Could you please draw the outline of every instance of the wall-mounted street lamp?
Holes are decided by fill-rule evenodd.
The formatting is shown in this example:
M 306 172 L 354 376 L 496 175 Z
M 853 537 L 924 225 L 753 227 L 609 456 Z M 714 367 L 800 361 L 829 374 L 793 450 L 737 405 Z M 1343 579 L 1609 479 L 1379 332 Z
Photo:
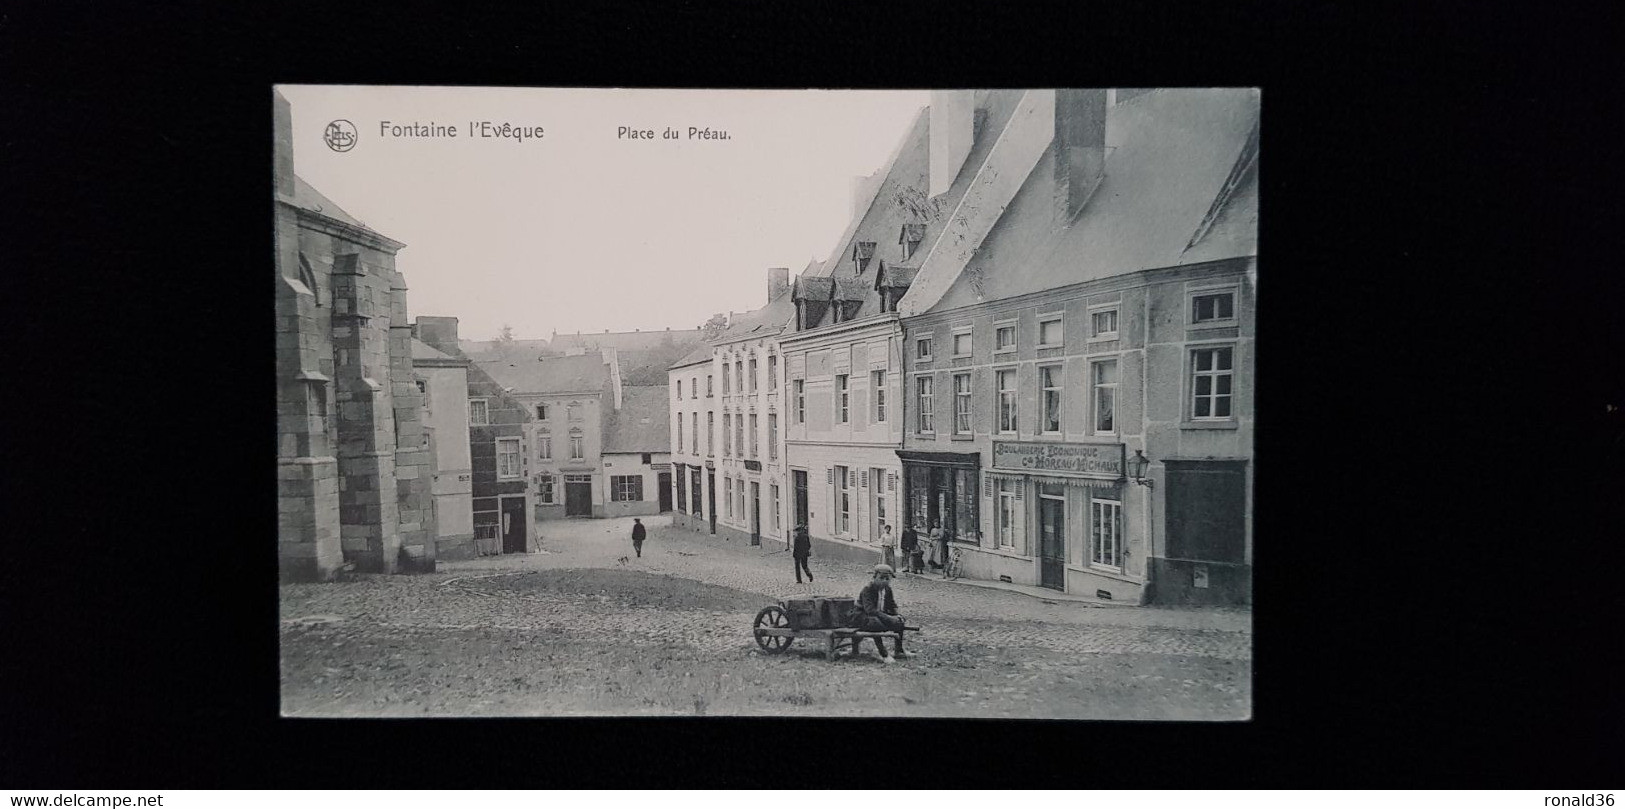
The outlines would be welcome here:
M 1142 451 L 1137 449 L 1134 456 L 1127 461 L 1128 473 L 1133 482 L 1142 486 L 1153 487 L 1154 481 L 1144 476 L 1151 461 L 1143 455 Z

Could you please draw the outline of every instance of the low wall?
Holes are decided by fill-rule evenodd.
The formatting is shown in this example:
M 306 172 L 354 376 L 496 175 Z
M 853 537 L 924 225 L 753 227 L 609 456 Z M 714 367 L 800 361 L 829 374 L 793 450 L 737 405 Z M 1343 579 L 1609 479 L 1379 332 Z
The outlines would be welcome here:
M 1148 602 L 1160 605 L 1251 605 L 1251 566 L 1216 563 L 1202 563 L 1153 557 L 1149 560 L 1151 564 L 1152 580 Z M 1206 569 L 1206 587 L 1196 587 L 1198 567 Z

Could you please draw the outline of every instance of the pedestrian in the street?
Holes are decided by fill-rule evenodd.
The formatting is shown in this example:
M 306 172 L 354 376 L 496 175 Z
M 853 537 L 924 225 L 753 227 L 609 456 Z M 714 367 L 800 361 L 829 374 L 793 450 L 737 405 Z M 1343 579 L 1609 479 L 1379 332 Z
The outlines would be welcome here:
M 896 537 L 894 536 L 890 525 L 883 525 L 880 541 L 883 552 L 883 563 L 894 568 L 898 566 L 897 557 Z
M 807 561 L 810 556 L 810 535 L 805 524 L 796 525 L 793 534 L 793 541 L 792 554 L 795 566 L 796 582 L 802 584 L 802 574 L 805 570 L 808 583 L 813 582 L 813 577 L 807 565 Z
M 928 537 L 931 569 L 942 570 L 946 561 L 945 555 L 946 545 L 943 529 L 939 526 L 931 528 Z
M 901 633 L 906 622 L 897 612 L 897 607 L 890 583 L 894 573 L 893 568 L 883 564 L 875 566 L 872 579 L 860 592 L 858 599 L 859 612 L 855 628 L 871 632 L 893 631 Z M 892 664 L 896 659 L 889 654 L 882 638 L 875 636 L 874 640 L 883 662 Z M 900 633 L 895 642 L 895 657 L 908 658 L 914 655 L 904 650 Z
M 646 537 L 646 528 L 641 523 L 641 519 L 635 518 L 632 533 L 632 540 L 637 557 L 641 558 L 641 552 L 644 541 Z
M 934 536 L 939 543 L 938 552 L 939 561 L 945 578 L 948 573 L 951 548 L 949 542 L 950 537 L 948 532 L 939 526 L 934 532 Z
M 917 531 L 913 524 L 904 527 L 901 538 L 901 550 L 907 560 L 908 572 L 912 574 L 922 574 L 924 569 L 923 551 L 920 546 Z

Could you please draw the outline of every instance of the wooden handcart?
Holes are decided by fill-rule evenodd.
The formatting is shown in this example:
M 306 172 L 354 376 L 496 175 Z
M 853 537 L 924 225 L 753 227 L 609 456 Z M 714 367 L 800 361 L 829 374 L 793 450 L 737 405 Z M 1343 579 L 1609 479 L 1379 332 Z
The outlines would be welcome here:
M 886 631 L 868 631 L 850 627 L 825 627 L 803 628 L 793 626 L 790 615 L 784 603 L 780 602 L 760 609 L 754 620 L 752 631 L 756 642 L 763 651 L 770 654 L 784 653 L 797 638 L 806 638 L 822 645 L 827 660 L 833 662 L 844 649 L 855 656 L 864 641 L 873 638 L 892 638 L 900 641 L 906 631 L 920 631 L 919 627 L 905 625 L 902 630 Z

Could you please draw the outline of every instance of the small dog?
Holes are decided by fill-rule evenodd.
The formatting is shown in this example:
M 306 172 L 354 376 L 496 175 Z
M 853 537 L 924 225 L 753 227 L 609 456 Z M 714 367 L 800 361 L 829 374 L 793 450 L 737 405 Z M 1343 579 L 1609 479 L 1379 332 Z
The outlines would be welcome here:
M 617 560 L 618 564 L 623 565 L 623 566 L 628 564 L 630 560 L 628 556 L 622 556 Z

